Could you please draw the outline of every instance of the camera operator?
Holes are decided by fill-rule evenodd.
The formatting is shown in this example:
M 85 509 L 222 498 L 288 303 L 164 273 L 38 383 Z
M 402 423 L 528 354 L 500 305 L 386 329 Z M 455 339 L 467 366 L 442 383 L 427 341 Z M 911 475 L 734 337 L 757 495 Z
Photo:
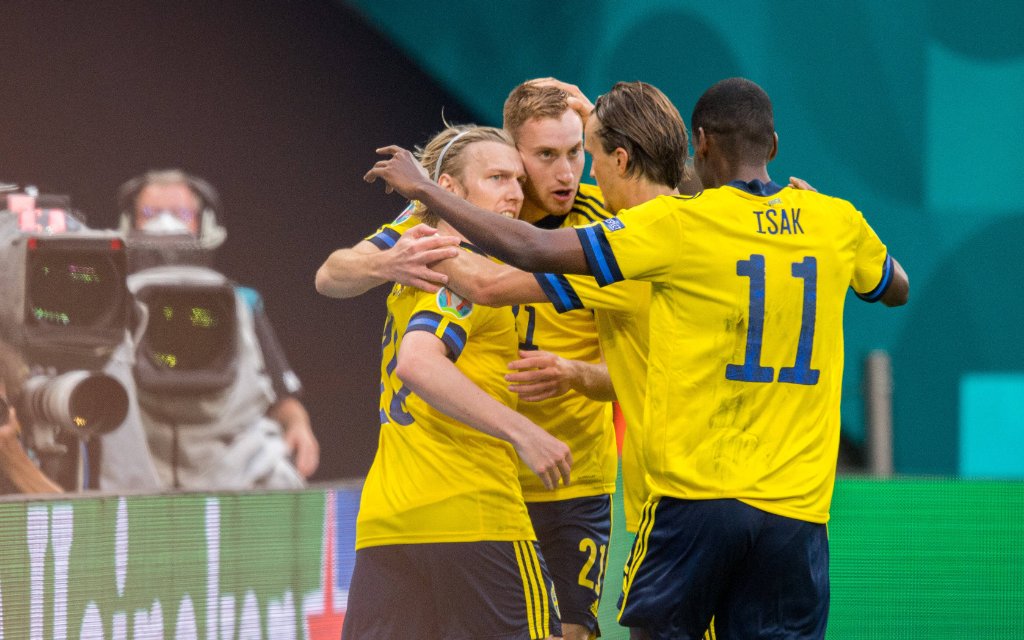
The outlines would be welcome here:
M 301 486 L 319 465 L 319 446 L 311 428 L 308 413 L 298 397 L 302 386 L 287 361 L 267 317 L 257 291 L 225 281 L 232 285 L 237 303 L 237 378 L 226 391 L 185 398 L 180 392 L 145 391 L 136 367 L 140 403 L 150 448 L 159 469 L 172 486 L 193 489 L 248 488 L 287 488 Z M 212 274 L 224 278 L 212 270 L 213 254 L 227 236 L 219 221 L 219 199 L 211 185 L 178 169 L 151 171 L 124 183 L 118 191 L 122 229 L 129 245 L 129 287 L 136 290 L 155 280 L 173 278 L 170 266 L 177 266 L 182 277 L 207 281 Z M 266 405 L 265 414 L 249 419 L 238 414 Z M 152 323 L 154 310 L 147 310 Z
M 29 457 L 21 442 L 21 427 L 13 402 L 15 398 L 19 397 L 28 374 L 28 368 L 21 356 L 17 351 L 6 343 L 0 342 L 0 471 L 3 476 L 0 480 L 1 493 L 26 493 L 30 494 L 51 493 L 61 493 L 62 489 L 42 472 Z

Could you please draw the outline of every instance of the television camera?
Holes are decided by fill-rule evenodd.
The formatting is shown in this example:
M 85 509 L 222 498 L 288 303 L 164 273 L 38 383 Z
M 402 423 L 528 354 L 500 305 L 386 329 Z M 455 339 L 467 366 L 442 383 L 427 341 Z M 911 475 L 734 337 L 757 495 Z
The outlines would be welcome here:
M 68 197 L 42 195 L 30 187 L 23 191 L 3 193 L 0 202 L 0 335 L 22 354 L 31 371 L 17 405 L 19 418 L 26 427 L 26 443 L 44 466 L 66 466 L 62 458 L 78 445 L 77 440 L 119 428 L 128 413 L 128 393 L 122 384 L 102 371 L 112 352 L 126 340 L 129 297 L 126 286 L 126 251 L 123 239 L 116 233 L 88 229 L 71 209 Z
M 174 236 L 152 239 L 88 228 L 64 196 L 41 195 L 32 187 L 18 192 L 0 185 L 0 335 L 23 355 L 31 371 L 17 406 L 28 448 L 36 454 L 45 472 L 65 487 L 74 486 L 74 476 L 82 477 L 80 456 L 73 455 L 91 437 L 116 429 L 125 421 L 132 398 L 119 379 L 105 372 L 113 354 L 127 347 L 133 350 L 134 369 L 126 376 L 136 383 L 130 393 L 147 402 L 147 407 L 190 405 L 211 393 L 227 393 L 236 380 L 238 368 L 238 300 L 234 288 L 222 275 L 205 268 L 168 264 L 168 255 L 177 256 L 184 241 Z M 130 276 L 128 263 L 165 266 L 152 266 Z M 68 466 L 80 467 L 69 475 Z

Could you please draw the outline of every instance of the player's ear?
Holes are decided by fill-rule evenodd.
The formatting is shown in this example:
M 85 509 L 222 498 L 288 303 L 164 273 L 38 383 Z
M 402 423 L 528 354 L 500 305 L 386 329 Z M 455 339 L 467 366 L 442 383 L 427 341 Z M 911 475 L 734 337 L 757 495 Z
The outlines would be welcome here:
M 623 147 L 617 147 L 613 152 L 615 156 L 617 173 L 620 177 L 625 175 L 627 170 L 629 159 L 629 154 Z
M 459 195 L 458 185 L 457 181 L 449 174 L 445 173 L 439 176 L 437 180 L 438 185 L 447 191 Z
M 694 157 L 705 157 L 707 153 L 707 148 L 708 142 L 707 137 L 702 127 L 698 127 L 696 131 L 693 134 L 693 141 Z
M 778 137 L 777 132 L 773 132 L 773 142 L 772 147 L 768 155 L 767 161 L 769 162 L 773 160 L 776 156 L 778 151 Z

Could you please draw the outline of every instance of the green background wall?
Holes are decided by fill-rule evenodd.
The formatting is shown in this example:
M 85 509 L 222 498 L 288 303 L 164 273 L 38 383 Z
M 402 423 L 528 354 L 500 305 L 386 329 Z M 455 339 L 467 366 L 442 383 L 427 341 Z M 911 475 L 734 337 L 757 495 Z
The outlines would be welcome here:
M 1018 639 L 1024 636 L 1024 553 L 1020 543 L 1024 518 L 1024 485 L 1017 482 L 971 481 L 924 479 L 885 481 L 842 476 L 837 480 L 829 524 L 831 603 L 826 637 L 830 640 L 942 640 L 956 638 Z M 616 601 L 621 590 L 621 571 L 633 539 L 620 527 L 614 532 L 599 619 L 605 640 L 625 640 L 629 634 L 616 623 Z M 616 522 L 622 523 L 621 504 L 617 504 Z
M 479 3 L 466 0 L 432 3 L 397 0 L 347 0 L 487 124 L 500 124 L 500 107 L 510 88 L 527 78 L 552 75 L 579 85 L 592 99 L 620 80 L 646 80 L 667 92 L 688 121 L 692 105 L 706 87 L 725 76 L 742 75 L 759 82 L 773 98 L 781 156 L 769 167 L 774 180 L 803 176 L 822 191 L 854 201 L 911 275 L 911 304 L 896 311 L 865 305 L 851 297 L 847 310 L 847 372 L 844 389 L 844 428 L 855 441 L 862 440 L 861 360 L 873 348 L 887 349 L 892 354 L 895 380 L 895 461 L 898 472 L 953 475 L 959 471 L 961 377 L 971 373 L 1005 373 L 1024 370 L 1024 341 L 1017 336 L 1024 313 L 1024 299 L 1015 292 L 1022 272 L 1017 258 L 1024 231 L 1024 205 L 1012 194 L 1022 168 L 1020 150 L 1024 129 L 1024 3 L 862 0 L 842 3 L 738 1 L 725 3 L 655 0 Z M 1024 418 L 1017 412 L 987 412 L 983 417 L 1020 427 L 1009 432 L 1024 432 Z M 990 391 L 972 387 L 973 401 L 985 404 Z M 1013 442 L 989 440 L 982 447 L 1012 447 Z M 977 430 L 988 423 L 966 422 L 964 430 Z M 1024 476 L 1024 461 L 1019 468 L 999 474 Z
M 176 638 L 182 640 L 216 637 L 233 640 L 339 640 L 354 561 L 354 526 L 361 484 L 351 482 L 298 492 L 193 494 L 118 497 L 94 495 L 48 500 L 5 499 L 0 506 L 0 638 L 36 638 Z M 1020 640 L 1024 627 L 1024 483 L 926 479 L 884 481 L 842 477 L 837 481 L 830 531 L 832 597 L 827 638 L 837 640 L 985 638 L 989 640 Z M 629 634 L 615 622 L 622 567 L 632 539 L 619 525 L 613 534 L 600 617 L 604 640 L 625 640 Z M 621 506 L 617 500 L 616 523 L 622 523 Z

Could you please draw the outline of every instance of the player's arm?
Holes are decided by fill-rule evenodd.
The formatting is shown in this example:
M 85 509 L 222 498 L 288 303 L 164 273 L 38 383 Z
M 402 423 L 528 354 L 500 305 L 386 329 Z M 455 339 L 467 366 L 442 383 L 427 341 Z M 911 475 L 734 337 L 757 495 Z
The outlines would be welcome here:
M 572 460 L 568 446 L 552 436 L 520 414 L 496 400 L 481 389 L 462 373 L 447 356 L 447 346 L 433 334 L 421 331 L 411 331 L 404 336 L 399 350 L 396 374 L 408 388 L 429 404 L 447 415 L 480 431 L 511 443 L 520 457 L 542 480 L 548 489 L 557 488 L 560 477 L 564 485 L 569 483 Z
M 608 370 L 607 364 L 603 362 L 593 364 L 580 361 L 569 361 L 574 370 L 571 383 L 573 389 L 593 400 L 604 401 L 613 401 L 617 399 Z
M 541 350 L 521 350 L 519 359 L 508 364 L 514 373 L 506 374 L 505 378 L 509 385 L 509 389 L 517 394 L 521 400 L 533 402 L 559 396 L 572 389 L 591 399 L 601 401 L 611 401 L 616 399 L 606 364 L 566 359 L 554 353 Z
M 391 156 L 378 162 L 363 178 L 369 183 L 381 178 L 388 183 L 387 191 L 395 190 L 403 195 L 420 201 L 457 229 L 471 241 L 488 253 L 507 263 L 529 272 L 543 272 L 591 274 L 577 231 L 572 228 L 547 230 L 482 209 L 445 190 L 428 178 L 419 164 L 410 152 L 397 146 L 389 146 L 377 150 L 379 154 Z
M 545 350 L 520 351 L 520 359 L 511 362 L 508 367 L 515 372 L 506 375 L 510 390 L 518 394 L 521 400 L 537 401 L 561 395 L 573 389 L 592 399 L 607 401 L 615 399 L 606 365 L 566 359 Z M 548 298 L 534 275 L 470 252 L 460 252 L 457 257 L 437 264 L 435 268 L 449 277 L 448 288 L 475 303 L 493 306 L 549 302 Z
M 404 233 L 392 247 L 382 250 L 368 240 L 361 241 L 352 247 L 334 251 L 318 269 L 315 281 L 317 291 L 322 295 L 338 298 L 348 298 L 360 295 L 382 284 L 394 282 L 434 292 L 446 283 L 444 275 L 433 270 L 429 265 L 440 260 L 451 257 L 457 252 L 458 239 L 448 236 L 438 235 L 435 229 L 426 225 L 417 225 Z
M 896 259 L 892 257 L 892 279 L 885 292 L 879 300 L 883 304 L 890 307 L 902 306 L 907 303 L 909 296 L 909 278 L 900 264 Z M 818 191 L 805 180 L 792 176 L 789 179 L 789 187 L 816 192 Z
M 885 305 L 889 307 L 901 306 L 907 303 L 909 296 L 909 278 L 902 267 L 895 258 L 892 258 L 892 266 L 893 266 L 891 282 L 880 300 Z
M 498 263 L 478 254 L 461 250 L 456 257 L 432 265 L 438 272 L 448 276 L 448 288 L 472 302 L 493 307 L 544 302 L 549 301 L 534 275 L 506 264 Z
M 320 451 L 319 444 L 312 429 L 308 412 L 300 400 L 294 396 L 285 396 L 277 400 L 268 411 L 268 416 L 282 425 L 284 439 L 287 447 L 293 457 L 296 469 L 301 476 L 308 479 L 319 467 Z

